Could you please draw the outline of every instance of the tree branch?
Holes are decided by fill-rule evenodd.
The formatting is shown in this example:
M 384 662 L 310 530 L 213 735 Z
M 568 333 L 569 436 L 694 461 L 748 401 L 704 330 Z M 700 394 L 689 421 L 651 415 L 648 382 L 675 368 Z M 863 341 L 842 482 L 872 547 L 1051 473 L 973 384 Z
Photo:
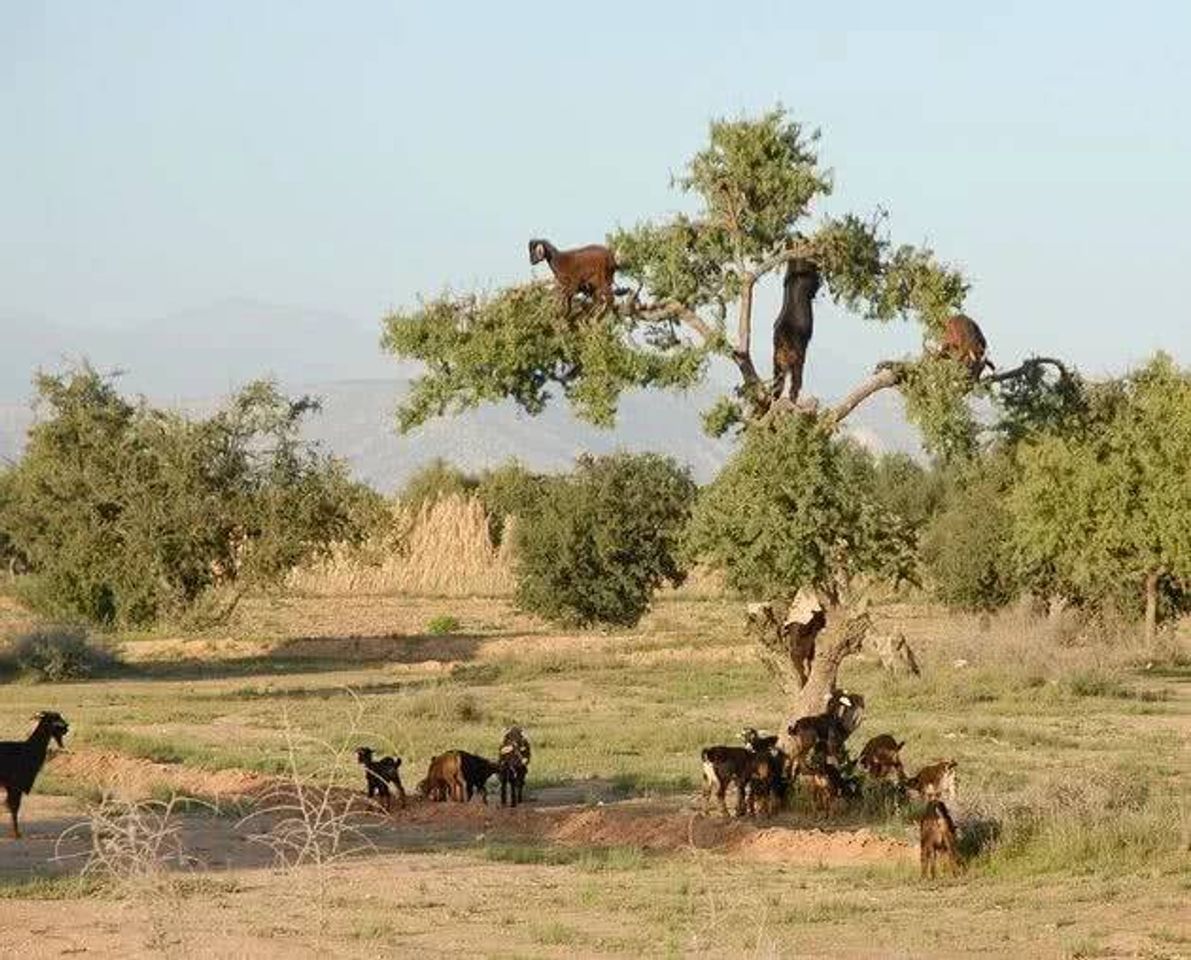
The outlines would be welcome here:
M 875 373 L 856 387 L 838 404 L 827 413 L 825 420 L 829 427 L 834 427 L 844 420 L 854 409 L 871 396 L 881 390 L 896 386 L 904 377 L 904 365 L 888 361 L 879 365 Z
M 997 383 L 1020 377 L 1041 366 L 1052 366 L 1056 368 L 1063 379 L 1068 379 L 1071 375 L 1065 364 L 1056 359 L 1047 357 L 1032 357 L 1025 360 L 1015 368 L 985 377 L 982 382 Z

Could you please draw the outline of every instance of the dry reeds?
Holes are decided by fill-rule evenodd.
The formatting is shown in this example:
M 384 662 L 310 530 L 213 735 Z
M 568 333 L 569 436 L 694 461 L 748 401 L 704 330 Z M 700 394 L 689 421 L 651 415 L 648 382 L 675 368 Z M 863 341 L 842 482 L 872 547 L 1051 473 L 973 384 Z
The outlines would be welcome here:
M 478 498 L 448 495 L 426 503 L 415 511 L 398 502 L 392 508 L 388 527 L 361 548 L 337 547 L 330 559 L 295 571 L 288 580 L 288 587 L 298 592 L 318 596 L 397 594 L 443 596 L 509 596 L 515 589 L 511 546 L 513 517 L 506 520 L 501 546 L 493 545 L 489 532 L 489 516 Z

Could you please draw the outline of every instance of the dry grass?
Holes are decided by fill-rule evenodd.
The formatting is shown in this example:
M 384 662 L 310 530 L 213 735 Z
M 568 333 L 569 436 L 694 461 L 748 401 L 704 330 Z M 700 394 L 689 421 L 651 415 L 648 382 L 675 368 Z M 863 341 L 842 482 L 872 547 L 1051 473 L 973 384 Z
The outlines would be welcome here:
M 293 572 L 287 585 L 296 592 L 316 596 L 374 595 L 395 594 L 427 596 L 510 596 L 515 587 L 509 524 L 500 547 L 493 544 L 489 534 L 489 517 L 478 498 L 449 495 L 427 503 L 415 512 L 399 502 L 392 507 L 389 528 L 361 548 L 338 547 L 330 560 Z

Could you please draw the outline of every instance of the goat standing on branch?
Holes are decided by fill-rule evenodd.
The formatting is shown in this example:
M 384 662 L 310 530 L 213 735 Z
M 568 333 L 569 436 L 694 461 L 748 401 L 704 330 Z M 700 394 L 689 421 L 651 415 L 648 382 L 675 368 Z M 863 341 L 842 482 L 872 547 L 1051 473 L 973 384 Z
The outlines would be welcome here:
M 559 250 L 546 239 L 531 239 L 529 243 L 529 255 L 531 265 L 544 261 L 548 264 L 555 278 L 564 313 L 570 315 L 573 298 L 578 293 L 582 293 L 609 309 L 614 308 L 617 289 L 613 286 L 617 266 L 613 252 L 606 246 L 592 245 L 566 250 Z

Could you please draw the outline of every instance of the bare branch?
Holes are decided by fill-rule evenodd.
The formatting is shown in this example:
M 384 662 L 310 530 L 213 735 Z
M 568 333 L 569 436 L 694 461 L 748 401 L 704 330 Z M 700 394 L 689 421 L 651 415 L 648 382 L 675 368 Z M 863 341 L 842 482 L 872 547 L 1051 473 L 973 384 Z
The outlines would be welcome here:
M 1047 357 L 1031 357 L 1023 361 L 1018 367 L 985 377 L 982 382 L 998 383 L 1018 378 L 1041 366 L 1052 366 L 1057 369 L 1062 379 L 1068 379 L 1071 375 L 1065 364 L 1056 359 Z
M 875 373 L 856 387 L 837 405 L 826 414 L 826 421 L 829 426 L 839 425 L 854 409 L 871 396 L 881 390 L 896 386 L 904 377 L 904 365 L 887 362 L 878 366 Z

